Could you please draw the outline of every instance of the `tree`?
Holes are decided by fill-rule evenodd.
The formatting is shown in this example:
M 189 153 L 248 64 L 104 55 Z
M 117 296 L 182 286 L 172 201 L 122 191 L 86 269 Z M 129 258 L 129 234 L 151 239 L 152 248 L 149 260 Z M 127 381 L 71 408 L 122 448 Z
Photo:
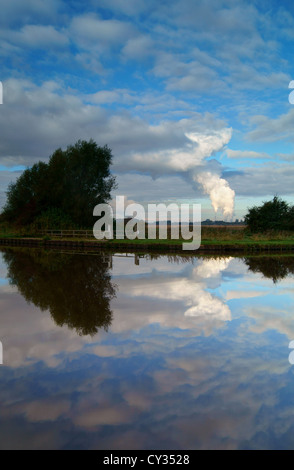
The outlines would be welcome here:
M 277 196 L 274 196 L 273 200 L 265 202 L 259 207 L 255 206 L 249 209 L 249 210 L 245 217 L 245 222 L 249 229 L 253 232 L 259 232 L 267 230 L 279 230 L 287 228 L 287 220 L 291 210 L 293 214 L 293 208 L 290 208 L 288 204 Z
M 15 183 L 10 184 L 7 193 L 7 201 L 3 211 L 3 219 L 9 221 L 15 221 L 22 225 L 29 224 L 48 209 L 57 209 L 62 212 L 78 226 L 89 227 L 93 222 L 93 209 L 97 204 L 107 202 L 110 198 L 111 190 L 116 186 L 115 177 L 110 174 L 110 167 L 112 160 L 112 152 L 107 146 L 99 147 L 92 139 L 88 142 L 79 140 L 75 145 L 68 146 L 66 150 L 58 149 L 51 156 L 48 163 L 40 162 L 25 170 Z
M 48 178 L 47 180 L 48 165 L 42 161 L 33 165 L 30 169 L 26 169 L 17 180 L 15 183 L 10 183 L 7 192 L 7 201 L 3 211 L 3 219 L 9 221 L 16 221 L 21 225 L 25 225 L 32 222 L 32 220 L 46 207 L 47 189 Z

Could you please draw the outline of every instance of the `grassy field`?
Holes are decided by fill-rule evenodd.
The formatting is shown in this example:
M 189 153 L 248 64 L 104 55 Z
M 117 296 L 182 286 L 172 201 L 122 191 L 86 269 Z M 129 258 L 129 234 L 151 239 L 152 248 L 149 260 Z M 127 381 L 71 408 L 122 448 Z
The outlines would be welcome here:
M 201 240 L 201 244 L 251 244 L 267 244 L 265 245 L 274 244 L 285 244 L 294 245 L 294 233 L 285 231 L 270 231 L 262 233 L 257 233 L 253 234 L 248 231 L 248 229 L 241 226 L 214 226 L 208 227 L 202 227 Z

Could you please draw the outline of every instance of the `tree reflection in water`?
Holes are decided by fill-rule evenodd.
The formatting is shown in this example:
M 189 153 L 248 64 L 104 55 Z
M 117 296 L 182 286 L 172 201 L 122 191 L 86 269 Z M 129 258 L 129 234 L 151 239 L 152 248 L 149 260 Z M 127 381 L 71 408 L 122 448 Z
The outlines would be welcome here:
M 34 249 L 18 248 L 6 248 L 2 250 L 4 260 L 7 264 L 9 282 L 17 287 L 19 291 L 29 303 L 33 303 L 42 310 L 49 310 L 56 324 L 60 326 L 67 325 L 72 329 L 76 330 L 79 335 L 95 335 L 100 328 L 107 330 L 111 324 L 113 315 L 110 306 L 111 299 L 115 297 L 116 287 L 111 281 L 111 277 L 109 273 L 109 261 L 112 255 L 95 255 L 64 253 Z
M 243 259 L 249 270 L 255 273 L 261 273 L 267 278 L 271 278 L 275 284 L 290 274 L 294 274 L 294 256 L 290 255 L 288 256 L 267 256 L 245 257 Z
M 294 255 L 290 253 L 286 255 L 274 255 L 246 256 L 241 258 L 247 266 L 249 270 L 255 273 L 261 273 L 264 277 L 272 279 L 274 283 L 276 283 L 288 276 L 294 273 Z M 194 263 L 195 260 L 203 260 L 214 259 L 219 260 L 228 258 L 228 255 L 209 255 L 203 256 L 187 255 L 183 256 L 179 255 L 166 255 L 171 263 L 185 263 L 190 262 Z M 165 255 L 147 255 L 152 259 L 157 259 Z

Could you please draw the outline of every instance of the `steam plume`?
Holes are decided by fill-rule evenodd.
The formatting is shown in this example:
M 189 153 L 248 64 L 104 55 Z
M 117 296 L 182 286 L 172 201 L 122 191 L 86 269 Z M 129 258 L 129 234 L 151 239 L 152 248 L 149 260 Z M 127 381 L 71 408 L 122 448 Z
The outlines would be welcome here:
M 235 192 L 230 187 L 228 183 L 225 179 L 221 178 L 216 174 L 206 171 L 194 176 L 193 179 L 197 182 L 202 185 L 204 192 L 210 196 L 211 201 L 213 208 L 216 213 L 219 208 L 223 213 L 224 217 L 230 218 L 233 216 L 234 208 L 234 204 Z

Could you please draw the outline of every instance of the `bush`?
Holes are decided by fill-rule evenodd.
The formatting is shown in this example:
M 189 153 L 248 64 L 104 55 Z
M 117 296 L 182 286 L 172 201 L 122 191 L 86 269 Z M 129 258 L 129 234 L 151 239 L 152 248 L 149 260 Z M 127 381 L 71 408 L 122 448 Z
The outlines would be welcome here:
M 47 230 L 51 229 L 54 230 L 71 229 L 76 228 L 73 223 L 70 217 L 66 214 L 59 208 L 50 208 L 40 214 L 34 221 L 30 226 L 30 228 L 33 232 L 40 230 Z
M 262 232 L 270 230 L 287 230 L 294 229 L 294 208 L 289 206 L 288 204 L 277 196 L 275 196 L 272 201 L 265 202 L 260 206 L 255 206 L 249 209 L 249 211 L 245 217 L 245 223 L 251 232 Z

